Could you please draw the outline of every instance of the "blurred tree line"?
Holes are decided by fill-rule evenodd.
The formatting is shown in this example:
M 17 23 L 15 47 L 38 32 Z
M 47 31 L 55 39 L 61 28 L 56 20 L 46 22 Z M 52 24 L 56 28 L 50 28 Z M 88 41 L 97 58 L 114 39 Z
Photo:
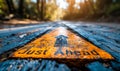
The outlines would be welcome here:
M 120 0 L 64 0 L 68 5 L 66 9 L 60 8 L 58 4 L 57 5 L 57 0 L 0 0 L 0 19 L 3 20 L 8 20 L 14 18 L 22 19 L 26 19 L 27 17 L 27 19 L 42 20 L 56 20 L 60 19 L 67 20 L 84 19 L 93 19 L 109 17 L 115 17 L 120 16 Z M 78 1 L 80 2 L 77 2 Z
M 57 13 L 58 10 L 59 12 L 59 8 L 56 3 L 56 0 L 0 0 L 0 19 L 3 20 L 11 19 L 12 18 L 24 19 L 28 18 L 26 19 L 42 20 L 55 20 L 57 17 L 56 13 Z
M 103 18 L 114 17 L 119 17 L 120 19 L 120 0 L 78 0 L 81 2 L 77 2 L 77 4 L 75 0 L 65 0 L 67 1 L 69 5 L 66 11 L 66 14 L 63 19 L 68 20 L 83 19 L 88 19 L 86 20 L 91 19 L 98 19 L 102 18 L 105 19 Z

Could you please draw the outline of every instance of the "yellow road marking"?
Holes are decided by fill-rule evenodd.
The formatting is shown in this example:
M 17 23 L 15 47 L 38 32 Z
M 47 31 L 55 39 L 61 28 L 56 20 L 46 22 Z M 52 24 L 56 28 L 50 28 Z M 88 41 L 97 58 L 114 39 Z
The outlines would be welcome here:
M 11 56 L 11 57 L 20 58 L 59 58 L 74 59 L 100 59 L 98 58 L 105 59 L 113 59 L 113 57 L 108 53 L 103 50 L 100 49 L 84 39 L 80 37 L 68 30 L 64 27 L 60 27 L 54 30 L 49 33 L 46 34 L 30 43 L 26 45 L 14 52 Z M 60 35 L 62 35 L 68 37 L 66 38 L 67 42 L 67 46 L 63 45 L 64 44 L 65 44 L 65 42 L 63 43 L 59 43 L 62 45 L 59 45 L 55 46 L 57 39 L 56 37 Z M 61 47 L 61 53 L 55 53 L 60 50 Z M 61 41 L 61 38 L 60 39 Z

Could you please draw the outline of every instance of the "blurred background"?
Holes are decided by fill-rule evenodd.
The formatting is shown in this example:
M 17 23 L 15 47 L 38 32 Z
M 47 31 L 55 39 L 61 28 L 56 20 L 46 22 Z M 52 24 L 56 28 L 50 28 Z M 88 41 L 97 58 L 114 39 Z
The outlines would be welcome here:
M 9 21 L 14 19 L 14 21 L 18 20 L 31 21 L 31 20 L 38 21 L 57 21 L 61 20 L 78 21 L 89 21 L 106 22 L 120 22 L 120 0 L 0 0 L 0 22 L 2 23 L 4 21 Z

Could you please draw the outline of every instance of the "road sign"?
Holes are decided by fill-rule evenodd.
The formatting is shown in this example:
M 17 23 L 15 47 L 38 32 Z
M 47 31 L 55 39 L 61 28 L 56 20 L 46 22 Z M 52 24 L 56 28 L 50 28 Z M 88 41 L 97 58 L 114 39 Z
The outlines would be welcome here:
M 16 51 L 11 55 L 11 57 L 18 58 L 58 58 L 75 59 L 100 59 L 98 58 L 103 59 L 113 59 L 113 57 L 108 53 L 92 44 L 84 39 L 80 37 L 76 34 L 72 32 L 69 30 L 68 30 L 64 27 L 60 27 L 38 38 L 30 43 L 29 43 Z

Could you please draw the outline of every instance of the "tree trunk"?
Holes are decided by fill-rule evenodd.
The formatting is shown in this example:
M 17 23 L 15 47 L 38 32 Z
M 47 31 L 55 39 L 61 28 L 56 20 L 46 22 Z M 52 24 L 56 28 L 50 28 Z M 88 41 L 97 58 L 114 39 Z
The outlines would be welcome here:
M 38 15 L 38 19 L 40 16 L 41 9 L 40 6 L 40 0 L 37 0 L 37 5 Z
M 39 16 L 41 20 L 44 20 L 45 12 L 46 12 L 45 9 L 46 0 L 37 0 L 37 7 L 39 14 L 40 12 Z
M 44 11 L 43 18 L 45 21 L 46 11 L 46 0 L 44 0 L 44 9 L 43 7 Z
M 12 0 L 6 0 L 6 1 L 8 8 L 10 14 L 14 14 L 15 12 L 15 10 L 14 5 Z
M 45 19 L 44 18 L 44 2 L 45 1 L 41 0 L 41 20 Z
M 19 0 L 19 4 L 18 13 L 21 19 L 22 17 L 23 19 L 23 14 L 24 4 L 24 0 Z

